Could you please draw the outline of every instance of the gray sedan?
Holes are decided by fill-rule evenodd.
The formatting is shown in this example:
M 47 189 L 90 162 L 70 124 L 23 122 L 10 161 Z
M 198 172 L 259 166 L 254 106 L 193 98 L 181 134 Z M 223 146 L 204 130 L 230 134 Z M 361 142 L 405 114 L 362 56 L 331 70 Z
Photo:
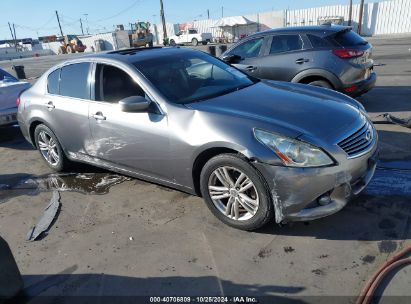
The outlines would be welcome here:
M 363 190 L 374 174 L 377 145 L 377 134 L 363 107 L 353 99 L 331 90 L 299 84 L 258 80 L 215 58 L 199 51 L 175 48 L 147 48 L 143 49 L 131 49 L 84 57 L 66 62 L 52 68 L 41 77 L 32 88 L 22 94 L 18 114 L 19 123 L 25 138 L 33 144 L 50 167 L 58 171 L 66 169 L 70 162 L 84 162 L 138 178 L 161 184 L 203 197 L 209 208 L 220 220 L 238 229 L 251 230 L 259 228 L 274 218 L 277 223 L 320 218 L 335 213 L 344 207 L 350 198 Z

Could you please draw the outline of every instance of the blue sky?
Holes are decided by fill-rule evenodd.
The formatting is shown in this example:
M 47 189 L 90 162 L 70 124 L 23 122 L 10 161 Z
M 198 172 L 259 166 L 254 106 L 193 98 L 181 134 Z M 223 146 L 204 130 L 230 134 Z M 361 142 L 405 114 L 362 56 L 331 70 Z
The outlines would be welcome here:
M 159 0 L 78 0 L 60 1 L 52 0 L 0 0 L 0 7 L 1 16 L 0 23 L 0 39 L 10 39 L 11 37 L 7 22 L 15 23 L 17 38 L 34 37 L 59 33 L 55 14 L 55 10 L 59 11 L 64 33 L 81 33 L 79 18 L 83 19 L 84 29 L 89 28 L 89 33 L 108 31 L 112 29 L 115 24 L 122 24 L 126 25 L 137 20 L 154 22 L 159 23 Z M 210 12 L 210 18 L 217 19 L 221 17 L 221 7 L 224 7 L 224 16 L 230 16 L 273 10 L 289 9 L 338 4 L 348 4 L 349 0 L 295 0 L 291 1 L 269 0 L 209 0 L 205 1 L 193 0 L 189 1 L 177 0 L 163 0 L 166 14 L 166 21 L 175 23 L 207 18 L 207 8 Z M 353 3 L 359 3 L 359 0 L 354 0 Z

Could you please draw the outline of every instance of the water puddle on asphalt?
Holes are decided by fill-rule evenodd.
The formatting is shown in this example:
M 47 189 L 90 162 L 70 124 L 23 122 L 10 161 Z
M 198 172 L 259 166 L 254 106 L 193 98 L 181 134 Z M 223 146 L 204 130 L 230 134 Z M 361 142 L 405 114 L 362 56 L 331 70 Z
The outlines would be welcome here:
M 35 196 L 41 192 L 50 192 L 55 191 L 64 192 L 68 191 L 86 194 L 102 195 L 108 193 L 111 187 L 132 179 L 121 175 L 106 173 L 68 173 L 66 174 L 51 174 L 43 176 L 36 176 L 25 174 L 20 174 L 0 175 L 0 203 L 4 203 L 15 197 L 23 195 Z

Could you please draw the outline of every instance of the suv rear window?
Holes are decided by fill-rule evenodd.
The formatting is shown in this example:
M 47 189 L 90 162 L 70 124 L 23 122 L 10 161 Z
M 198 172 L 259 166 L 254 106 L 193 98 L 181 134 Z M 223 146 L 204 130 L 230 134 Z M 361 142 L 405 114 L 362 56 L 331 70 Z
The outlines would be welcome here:
M 313 48 L 329 47 L 330 45 L 330 43 L 326 40 L 322 38 L 311 34 L 307 34 L 307 36 L 310 41 Z
M 340 45 L 340 46 L 347 47 L 365 45 L 369 43 L 356 33 L 350 30 L 349 31 L 345 31 L 339 32 L 338 33 L 334 35 L 332 39 Z
M 293 51 L 300 50 L 303 48 L 303 44 L 301 39 L 299 35 L 277 35 L 272 37 L 272 41 L 270 49 L 270 54 L 274 54 Z

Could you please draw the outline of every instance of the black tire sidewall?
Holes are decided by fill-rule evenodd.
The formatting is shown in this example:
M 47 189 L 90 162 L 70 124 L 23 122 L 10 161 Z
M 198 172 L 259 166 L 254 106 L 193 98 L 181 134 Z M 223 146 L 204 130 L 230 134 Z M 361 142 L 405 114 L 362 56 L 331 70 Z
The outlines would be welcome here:
M 42 158 L 46 163 L 49 167 L 56 171 L 63 171 L 67 165 L 67 160 L 63 151 L 61 147 L 61 145 L 58 139 L 54 133 L 50 128 L 43 124 L 39 124 L 36 128 L 34 132 L 34 138 L 37 149 L 39 152 Z M 60 157 L 58 162 L 56 166 L 51 165 L 47 160 L 45 160 L 40 150 L 38 142 L 38 138 L 40 131 L 44 131 L 52 137 L 56 144 L 57 149 Z
M 249 231 L 258 229 L 268 223 L 274 217 L 274 210 L 272 201 L 269 193 L 268 186 L 260 173 L 245 160 L 233 154 L 221 154 L 209 160 L 203 167 L 200 177 L 200 185 L 202 196 L 211 212 L 219 219 L 226 224 L 236 228 Z M 250 178 L 254 184 L 258 193 L 259 201 L 259 207 L 256 214 L 251 219 L 243 221 L 238 221 L 230 219 L 220 212 L 214 204 L 209 194 L 208 185 L 209 177 L 214 170 L 223 166 L 229 166 L 240 170 Z

